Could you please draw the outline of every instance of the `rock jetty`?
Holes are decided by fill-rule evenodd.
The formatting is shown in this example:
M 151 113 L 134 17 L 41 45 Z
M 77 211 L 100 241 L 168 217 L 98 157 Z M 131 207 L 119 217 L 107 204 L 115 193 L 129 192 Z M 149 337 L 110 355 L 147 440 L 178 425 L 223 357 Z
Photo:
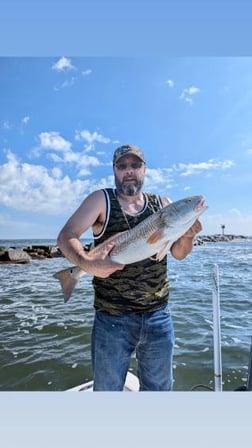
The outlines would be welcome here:
M 0 263 L 28 263 L 35 259 L 42 259 L 59 257 L 63 256 L 60 250 L 57 246 L 31 245 L 33 246 L 24 247 L 20 248 L 21 247 L 0 247 Z
M 34 260 L 44 260 L 42 259 L 61 257 L 63 256 L 60 250 L 57 246 L 49 245 L 31 245 L 33 246 L 21 247 L 0 247 L 0 264 L 13 263 L 28 263 Z M 201 235 L 196 238 L 195 237 L 194 246 L 201 245 L 206 243 L 229 242 L 234 240 L 247 239 L 248 237 L 241 235 L 227 235 L 215 234 L 213 235 Z M 83 247 L 88 251 L 88 245 Z
M 200 245 L 206 243 L 228 242 L 235 241 L 233 240 L 247 239 L 248 237 L 241 235 L 237 235 L 229 234 L 225 235 L 219 234 L 214 234 L 212 235 L 199 235 L 199 236 L 195 238 L 194 245 Z

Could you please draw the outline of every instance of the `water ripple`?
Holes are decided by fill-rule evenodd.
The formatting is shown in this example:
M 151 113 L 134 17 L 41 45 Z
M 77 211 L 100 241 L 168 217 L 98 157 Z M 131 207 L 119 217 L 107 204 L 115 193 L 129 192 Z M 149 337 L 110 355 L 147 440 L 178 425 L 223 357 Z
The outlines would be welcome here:
M 36 260 L 27 265 L 1 265 L 0 288 L 0 358 L 1 362 L 0 381 L 0 390 L 63 390 L 91 379 L 90 336 L 93 319 L 93 297 L 91 276 L 87 275 L 82 279 L 69 303 L 64 304 L 58 281 L 53 278 L 53 273 L 70 265 L 64 258 Z M 197 383 L 213 384 L 213 328 L 212 305 L 212 271 L 214 264 L 218 263 L 220 274 L 221 331 L 224 390 L 232 390 L 246 381 L 248 360 L 252 331 L 252 307 L 251 274 L 252 244 L 251 240 L 197 246 L 189 256 L 181 262 L 169 257 L 170 301 L 176 334 L 176 341 L 174 357 L 175 390 L 188 390 Z M 136 371 L 136 360 L 133 356 L 131 368 Z

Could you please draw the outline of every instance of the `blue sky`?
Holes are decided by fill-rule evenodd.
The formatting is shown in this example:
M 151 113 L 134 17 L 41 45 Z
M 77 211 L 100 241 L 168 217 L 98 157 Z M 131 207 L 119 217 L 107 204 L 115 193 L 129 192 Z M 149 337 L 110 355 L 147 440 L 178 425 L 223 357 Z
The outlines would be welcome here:
M 111 57 L 99 58 L 59 56 L 61 57 L 0 58 L 0 232 L 1 238 L 55 238 L 65 221 L 85 197 L 92 191 L 99 188 L 113 185 L 111 160 L 114 149 L 122 143 L 134 143 L 144 150 L 148 166 L 144 190 L 158 192 L 175 200 L 194 194 L 204 194 L 210 209 L 202 216 L 203 233 L 219 233 L 221 224 L 225 224 L 227 233 L 250 235 L 252 226 L 252 204 L 247 193 L 251 191 L 252 141 L 251 123 L 252 119 L 252 57 L 237 57 L 199 58 L 165 57 L 127 58 Z

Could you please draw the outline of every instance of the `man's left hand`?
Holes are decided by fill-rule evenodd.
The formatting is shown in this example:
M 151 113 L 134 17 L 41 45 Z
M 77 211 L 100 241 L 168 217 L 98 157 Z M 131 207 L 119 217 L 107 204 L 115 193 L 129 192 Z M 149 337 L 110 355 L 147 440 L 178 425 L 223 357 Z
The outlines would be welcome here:
M 199 220 L 197 219 L 195 222 L 188 230 L 183 236 L 183 237 L 190 238 L 194 238 L 196 234 L 200 232 L 202 230 L 202 226 Z

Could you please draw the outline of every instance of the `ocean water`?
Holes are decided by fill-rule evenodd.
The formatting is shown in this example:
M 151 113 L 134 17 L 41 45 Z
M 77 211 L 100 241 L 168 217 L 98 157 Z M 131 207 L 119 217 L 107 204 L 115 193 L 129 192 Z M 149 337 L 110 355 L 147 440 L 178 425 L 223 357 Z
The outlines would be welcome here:
M 92 379 L 90 349 L 90 337 L 93 318 L 93 303 L 92 280 L 90 275 L 83 276 L 68 304 L 64 304 L 59 282 L 53 278 L 53 273 L 71 265 L 64 257 L 55 259 L 34 260 L 28 264 L 0 264 L 0 391 L 62 391 Z M 225 243 L 212 243 L 196 246 L 191 254 L 181 262 L 168 256 L 168 271 L 170 282 L 170 304 L 174 322 L 176 337 L 174 357 L 174 391 L 207 390 L 214 387 L 213 317 L 212 292 L 213 288 L 212 272 L 215 264 L 219 265 L 221 334 L 222 380 L 224 391 L 229 391 L 246 384 L 252 332 L 252 289 L 251 285 L 252 263 L 252 238 Z M 54 240 L 1 240 L 0 246 L 22 246 L 55 244 Z M 133 356 L 131 367 L 131 372 L 136 373 L 136 361 Z M 199 383 L 206 387 L 199 388 Z

